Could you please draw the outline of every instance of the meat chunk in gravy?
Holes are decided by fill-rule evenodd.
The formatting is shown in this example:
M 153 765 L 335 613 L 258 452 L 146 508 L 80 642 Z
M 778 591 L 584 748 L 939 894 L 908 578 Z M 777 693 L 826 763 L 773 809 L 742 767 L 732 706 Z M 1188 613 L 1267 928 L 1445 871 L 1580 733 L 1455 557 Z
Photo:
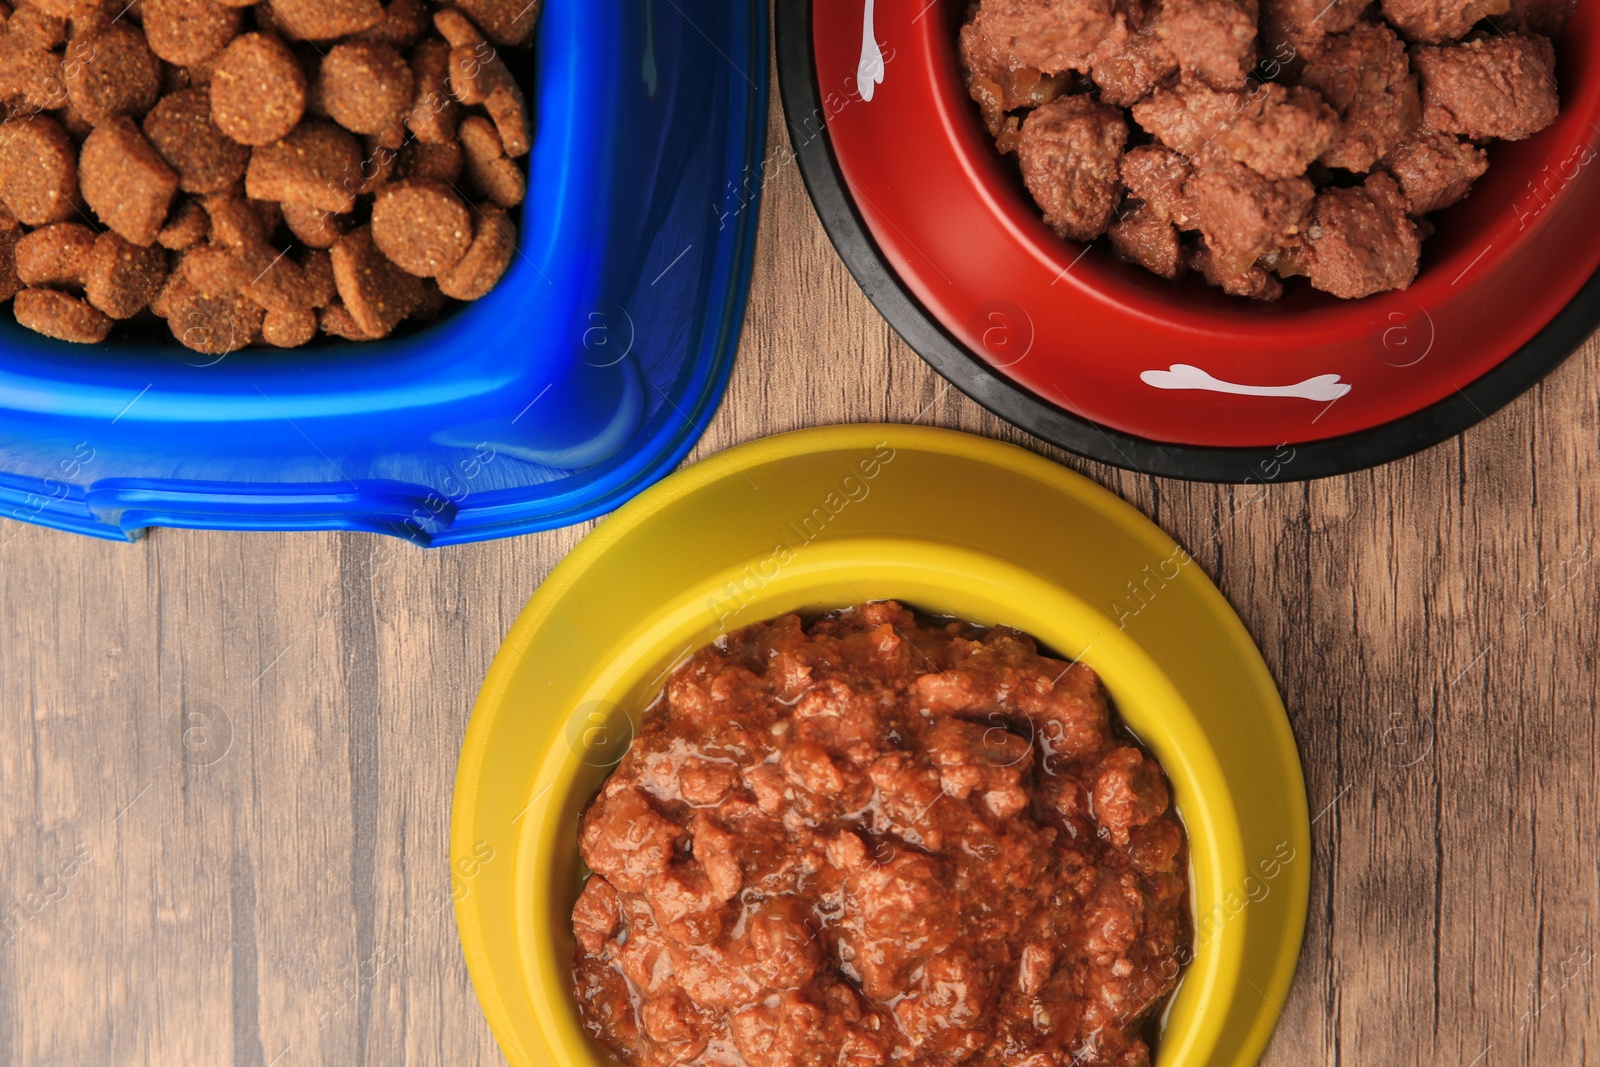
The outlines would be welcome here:
M 1512 34 L 1508 36 L 1476 38 L 1456 45 L 1418 47 L 1412 56 L 1422 89 L 1422 125 L 1425 130 L 1456 134 L 1472 140 L 1499 139 L 1524 140 L 1555 122 L 1560 105 L 1554 74 L 1555 55 L 1551 42 L 1545 37 Z
M 1407 39 L 1415 42 L 1438 43 L 1463 37 L 1482 19 L 1506 15 L 1510 8 L 1510 0 L 1381 0 L 1382 15 Z
M 1414 219 L 1456 204 L 1468 195 L 1474 182 L 1488 170 L 1487 152 L 1483 149 L 1447 133 L 1419 133 L 1397 147 L 1385 162 L 1386 169 L 1396 180 L 1406 201 L 1407 211 Z
M 1010 57 L 1015 66 L 1033 68 L 1051 75 L 1073 71 L 1087 74 L 1098 51 L 1120 48 L 1134 32 L 1129 23 L 1130 10 L 1117 0 L 983 0 L 969 23 L 989 48 Z
M 1144 1025 L 1174 987 L 1189 944 L 1185 843 L 1161 767 L 1116 725 L 1099 679 L 1085 666 L 1049 658 L 1017 631 L 921 620 L 896 603 L 878 601 L 805 625 L 794 615 L 741 630 L 692 656 L 643 718 L 636 741 L 581 821 L 580 851 L 593 872 L 573 909 L 575 989 L 584 1026 L 630 1067 L 692 1067 L 743 1062 L 751 1067 L 896 1067 L 1050 1065 L 1149 1067 Z
M 1320 93 L 1342 120 L 1337 136 L 1319 160 L 1326 166 L 1364 173 L 1390 154 L 1419 123 L 1421 110 L 1419 93 L 1404 44 L 1386 25 L 1363 23 L 1347 33 L 1327 38 L 1321 51 L 1304 68 L 1300 83 Z
M 1197 80 L 1186 77 L 1173 86 L 1160 88 L 1131 110 L 1137 124 L 1160 141 L 1198 164 L 1235 160 L 1269 179 L 1297 178 L 1333 144 L 1339 130 L 1339 118 L 1314 90 L 1298 86 L 1288 88 L 1275 83 L 1256 83 L 1249 92 L 1219 92 Z
M 1317 197 L 1306 242 L 1305 264 L 1313 286 L 1350 300 L 1409 285 L 1418 271 L 1421 241 L 1415 224 L 1406 216 L 1406 201 L 1395 181 L 1388 174 L 1371 174 L 1360 188 L 1328 189 Z
M 1122 193 L 1119 165 L 1129 132 L 1120 111 L 1082 95 L 1060 98 L 1032 111 L 1022 124 L 1017 152 L 1024 182 L 1043 211 L 1045 219 L 1063 238 L 1087 241 L 1106 232 Z

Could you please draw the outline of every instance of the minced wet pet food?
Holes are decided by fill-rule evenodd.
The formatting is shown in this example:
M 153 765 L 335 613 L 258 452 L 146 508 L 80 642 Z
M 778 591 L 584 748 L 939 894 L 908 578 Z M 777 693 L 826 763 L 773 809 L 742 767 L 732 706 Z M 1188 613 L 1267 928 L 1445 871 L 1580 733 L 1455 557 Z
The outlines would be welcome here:
M 672 674 L 661 697 L 646 711 L 634 744 L 582 819 L 578 845 L 591 873 L 573 911 L 575 992 L 585 1027 L 630 1067 L 725 1064 L 776 1067 L 816 1064 L 1003 1067 L 1136 1067 L 1150 1063 L 1150 1024 L 1174 988 L 1191 943 L 1186 839 L 1161 768 L 1118 724 L 1099 679 L 1087 666 L 1042 655 L 1031 639 L 1014 630 L 919 618 L 894 602 L 873 602 L 805 624 L 793 615 L 740 630 L 703 649 Z

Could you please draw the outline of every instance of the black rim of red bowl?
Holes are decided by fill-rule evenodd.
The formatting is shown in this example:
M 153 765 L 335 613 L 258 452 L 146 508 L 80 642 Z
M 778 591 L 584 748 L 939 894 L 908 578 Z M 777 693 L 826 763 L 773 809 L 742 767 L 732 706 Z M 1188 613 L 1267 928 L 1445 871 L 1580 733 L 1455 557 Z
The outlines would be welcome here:
M 1070 452 L 1123 469 L 1186 480 L 1234 483 L 1310 480 L 1375 467 L 1443 443 L 1483 421 L 1533 386 L 1578 350 L 1600 324 L 1600 272 L 1594 273 L 1564 309 L 1522 348 L 1453 395 L 1399 419 L 1349 435 L 1276 447 L 1226 448 L 1171 444 L 1130 435 L 1065 412 L 994 371 L 960 344 L 916 301 L 878 249 L 846 188 L 826 127 L 796 122 L 795 116 L 823 116 L 812 46 L 812 0 L 789 0 L 776 6 L 776 50 L 780 90 L 795 154 L 811 200 L 835 249 L 877 310 L 920 356 L 953 386 L 1000 418 Z M 1284 447 L 1292 448 L 1292 460 L 1285 460 Z

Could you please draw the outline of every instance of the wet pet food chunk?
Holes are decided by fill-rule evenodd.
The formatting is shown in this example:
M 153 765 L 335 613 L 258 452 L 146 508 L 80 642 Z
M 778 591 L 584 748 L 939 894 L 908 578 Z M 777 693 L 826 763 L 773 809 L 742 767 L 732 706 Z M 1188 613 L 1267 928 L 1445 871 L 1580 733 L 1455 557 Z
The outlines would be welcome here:
M 1110 224 L 1115 207 L 1122 191 L 1118 166 L 1129 134 L 1121 110 L 1097 103 L 1085 96 L 1063 97 L 1034 110 L 1022 124 L 1017 153 L 1027 187 L 1044 210 L 1045 219 L 1061 236 L 1076 240 L 1090 240 L 1103 234 Z
M 1503 17 L 1510 9 L 1510 0 L 1381 0 L 1383 17 L 1410 41 L 1439 43 L 1466 36 L 1480 20 Z
M 1452 46 L 1418 48 L 1412 56 L 1422 87 L 1422 127 L 1427 130 L 1460 135 L 1472 140 L 1496 139 L 1524 140 L 1555 122 L 1560 104 L 1554 76 L 1555 58 L 1552 43 L 1544 37 L 1513 35 L 1475 39 Z
M 1361 188 L 1327 190 L 1318 197 L 1308 233 L 1309 275 L 1313 286 L 1350 300 L 1409 285 L 1417 274 L 1421 243 L 1415 225 L 1405 214 L 1405 200 L 1394 180 L 1385 174 L 1373 174 Z
M 1420 120 L 1421 107 L 1416 78 L 1412 74 L 1405 46 L 1389 27 L 1363 23 L 1347 33 L 1327 38 L 1321 51 L 1304 67 L 1302 84 L 1321 93 L 1341 119 L 1337 137 L 1319 159 L 1324 165 L 1363 174 L 1388 155 L 1414 130 Z
M 1488 167 L 1487 153 L 1475 145 L 1448 134 L 1423 132 L 1399 145 L 1386 161 L 1386 169 L 1396 180 L 1406 200 L 1408 213 L 1416 219 L 1457 203 L 1469 194 L 1472 184 L 1486 172 Z
M 1048 223 L 1063 237 L 1086 241 L 1105 233 L 1118 257 L 1172 280 L 1189 268 L 1232 295 L 1272 301 L 1283 293 L 1282 279 L 1306 277 L 1312 287 L 1348 300 L 1410 285 L 1417 275 L 1421 242 L 1436 231 L 1430 214 L 1460 201 L 1487 169 L 1486 141 L 1528 139 L 1554 122 L 1561 108 L 1551 36 L 1562 30 L 1577 0 L 1014 0 L 971 0 L 957 42 L 966 87 L 999 153 L 1016 155 L 1023 182 Z M 499 200 L 479 119 L 460 124 L 468 181 Z M 478 42 L 469 19 L 444 12 L 435 19 L 458 58 Z M 1082 121 L 1093 112 L 1108 132 L 1130 117 L 1137 127 L 1095 149 Z M 488 89 L 453 73 L 452 83 L 461 99 L 476 99 Z

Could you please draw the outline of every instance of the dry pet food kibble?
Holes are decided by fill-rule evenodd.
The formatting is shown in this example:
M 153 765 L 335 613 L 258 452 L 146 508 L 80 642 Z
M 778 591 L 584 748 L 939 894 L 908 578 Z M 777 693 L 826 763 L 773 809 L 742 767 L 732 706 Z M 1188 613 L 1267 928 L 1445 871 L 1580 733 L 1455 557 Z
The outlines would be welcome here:
M 26 226 L 39 226 L 73 217 L 78 193 L 78 151 L 72 140 L 56 121 L 47 116 L 38 115 L 12 119 L 0 125 L 0 200 L 17 220 Z
M 236 143 L 253 146 L 270 144 L 288 135 L 299 124 L 306 106 L 306 79 L 295 55 L 280 39 L 253 33 L 237 37 L 220 56 L 213 70 L 210 88 L 211 116 L 219 129 Z
M 425 179 L 415 179 L 392 184 L 380 191 L 373 208 L 372 233 L 378 248 L 389 260 L 409 273 L 422 278 L 434 278 L 460 263 L 473 241 L 472 215 L 459 196 L 446 183 Z
M 40 228 L 28 233 L 15 243 L 15 271 L 24 285 L 82 289 L 87 277 L 90 259 L 95 245 L 96 233 L 85 224 L 66 222 Z
M 230 189 L 243 178 L 251 158 L 250 148 L 227 137 L 213 122 L 210 94 L 204 89 L 187 89 L 167 95 L 145 117 L 143 128 L 147 137 L 178 175 L 183 192 L 202 194 Z
M 479 300 L 497 285 L 516 257 L 516 224 L 506 214 L 528 198 L 529 109 L 503 49 L 528 45 L 542 4 L 512 0 L 0 0 L 0 259 L 0 302 L 11 301 L 19 324 L 58 340 L 97 345 L 118 329 L 162 322 L 183 346 L 219 357 L 253 344 L 292 349 L 323 335 L 357 342 L 384 338 L 406 322 L 429 323 L 453 301 Z M 1427 196 L 1420 178 L 1396 174 L 1397 198 Z

